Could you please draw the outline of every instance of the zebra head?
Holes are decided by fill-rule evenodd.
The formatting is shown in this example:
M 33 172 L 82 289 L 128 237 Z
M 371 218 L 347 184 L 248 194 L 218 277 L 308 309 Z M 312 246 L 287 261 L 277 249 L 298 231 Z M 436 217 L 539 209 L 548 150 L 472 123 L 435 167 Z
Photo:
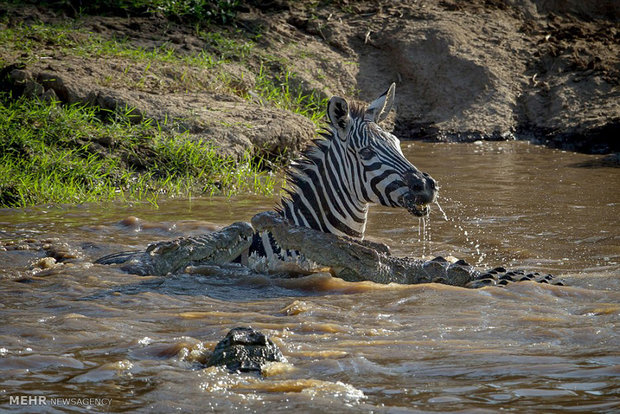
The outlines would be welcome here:
M 398 138 L 380 128 L 378 124 L 386 118 L 393 105 L 395 85 L 393 83 L 387 91 L 367 106 L 351 105 L 341 97 L 330 98 L 327 112 L 330 129 L 323 135 L 325 139 L 315 141 L 316 145 L 306 152 L 304 158 L 294 165 L 289 174 L 289 181 L 292 185 L 289 191 L 289 198 L 282 203 L 282 213 L 296 224 L 335 234 L 362 237 L 365 230 L 368 206 L 372 204 L 404 208 L 417 217 L 429 214 L 428 204 L 435 200 L 437 193 L 437 182 L 426 173 L 420 171 L 403 156 Z
M 393 105 L 394 99 L 395 84 L 392 84 L 387 91 L 375 100 L 366 108 L 350 107 L 345 99 L 333 96 L 328 105 L 328 115 L 331 127 L 346 152 L 345 165 L 349 169 L 351 189 L 360 201 L 394 207 L 403 207 L 416 216 L 428 215 L 429 209 L 427 205 L 435 200 L 437 192 L 437 182 L 426 173 L 421 172 L 403 156 L 398 137 L 380 128 L 378 123 L 386 118 Z

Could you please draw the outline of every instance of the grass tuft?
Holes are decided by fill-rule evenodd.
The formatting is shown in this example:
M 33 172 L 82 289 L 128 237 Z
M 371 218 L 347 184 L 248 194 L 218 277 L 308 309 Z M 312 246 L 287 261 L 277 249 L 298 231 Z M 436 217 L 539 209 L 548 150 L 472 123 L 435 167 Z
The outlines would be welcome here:
M 265 70 L 265 66 L 261 65 L 257 78 L 255 90 L 260 98 L 269 102 L 279 108 L 303 115 L 318 125 L 325 118 L 328 98 L 321 97 L 315 92 L 307 93 L 297 86 L 296 77 L 298 76 L 293 72 L 286 70 L 280 72 L 275 75 L 271 75 Z M 246 99 L 251 99 L 251 96 L 246 96 Z

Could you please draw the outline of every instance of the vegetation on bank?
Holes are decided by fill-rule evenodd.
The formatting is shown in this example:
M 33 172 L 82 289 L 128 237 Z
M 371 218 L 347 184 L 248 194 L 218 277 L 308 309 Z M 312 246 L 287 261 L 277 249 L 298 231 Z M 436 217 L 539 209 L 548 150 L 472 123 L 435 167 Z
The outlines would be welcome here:
M 223 156 L 209 143 L 193 139 L 187 134 L 177 132 L 175 125 L 162 125 L 148 118 L 137 123 L 130 110 L 112 112 L 82 105 L 71 105 L 4 92 L 0 94 L 0 207 L 18 207 L 46 203 L 73 203 L 109 200 L 145 200 L 156 204 L 158 197 L 228 194 L 247 192 L 271 194 L 279 182 L 273 173 L 274 164 L 248 153 L 241 160 Z M 287 69 L 285 62 L 279 62 L 256 48 L 252 36 L 243 34 L 236 29 L 196 25 L 194 29 L 207 46 L 199 52 L 182 52 L 165 45 L 148 49 L 131 43 L 131 39 L 110 37 L 81 30 L 77 20 L 54 24 L 32 23 L 5 26 L 0 33 L 0 66 L 14 63 L 17 55 L 21 63 L 36 60 L 50 51 L 67 56 L 87 57 L 100 56 L 130 63 L 131 68 L 141 67 L 143 74 L 137 78 L 126 72 L 104 82 L 122 82 L 134 89 L 147 88 L 146 82 L 162 63 L 177 74 L 168 83 L 158 86 L 166 90 L 197 88 L 207 91 L 224 89 L 227 93 L 302 114 L 318 124 L 323 119 L 326 102 L 323 97 L 294 88 L 296 74 Z M 104 0 L 95 2 L 56 1 L 55 6 L 72 7 L 88 4 L 78 11 L 88 13 L 125 10 L 126 14 L 155 13 L 207 21 L 207 24 L 227 23 L 238 5 L 236 1 L 179 1 Z M 252 89 L 239 88 L 239 81 L 218 67 L 230 62 L 239 63 L 250 71 L 255 79 Z
M 4 93 L 0 98 L 0 206 L 15 207 L 46 203 L 92 202 L 106 200 L 144 200 L 155 203 L 159 197 L 223 194 L 242 192 L 272 193 L 277 182 L 271 174 L 262 170 L 262 161 L 248 156 L 241 160 L 221 156 L 208 143 L 192 140 L 185 134 L 166 132 L 157 124 L 149 120 L 134 124 L 129 115 L 116 112 L 103 121 L 96 108 L 82 105 L 63 105 L 59 103 L 23 98 L 13 99 Z
M 132 44 L 128 38 L 110 38 L 94 33 L 85 33 L 78 24 L 64 23 L 60 24 L 33 24 L 8 27 L 0 32 L 0 46 L 4 46 L 8 54 L 19 54 L 22 62 L 39 59 L 41 50 L 53 48 L 54 52 L 69 56 L 86 57 L 101 57 L 125 60 L 124 71 L 116 74 L 116 79 L 102 79 L 101 82 L 122 82 L 133 89 L 146 89 L 149 76 L 155 75 L 159 81 L 155 88 L 165 91 L 200 89 L 210 91 L 221 89 L 250 101 L 256 99 L 307 117 L 317 124 L 324 118 L 327 99 L 313 92 L 308 93 L 294 86 L 296 74 L 286 67 L 286 63 L 255 48 L 254 42 L 237 31 L 194 29 L 197 36 L 205 41 L 207 49 L 191 53 L 178 51 L 168 45 L 146 48 Z M 251 91 L 239 86 L 240 79 L 230 76 L 222 66 L 231 62 L 239 63 L 255 76 L 255 84 Z M 161 64 L 167 64 L 165 70 L 168 75 L 172 72 L 174 76 L 157 76 L 157 66 Z M 141 68 L 141 75 L 128 74 L 130 68 Z M 11 64 L 0 55 L 0 65 Z M 148 85 L 149 89 L 153 90 L 153 85 Z
M 170 18 L 192 22 L 202 22 L 224 24 L 233 23 L 238 10 L 242 7 L 242 1 L 238 0 L 85 0 L 26 0 L 26 3 L 37 4 L 51 8 L 58 9 L 78 15 L 85 14 L 103 14 L 123 16 L 138 16 L 160 14 Z M 18 3 L 18 0 L 12 0 L 13 3 Z

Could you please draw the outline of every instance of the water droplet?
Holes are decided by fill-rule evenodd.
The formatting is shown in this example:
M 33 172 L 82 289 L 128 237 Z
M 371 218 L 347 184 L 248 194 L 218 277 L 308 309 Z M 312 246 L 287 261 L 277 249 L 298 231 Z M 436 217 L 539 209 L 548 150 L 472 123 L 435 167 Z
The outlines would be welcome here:
M 445 212 L 439 203 L 438 199 L 436 199 L 435 202 L 439 210 L 442 214 L 445 221 L 450 221 L 450 220 Z

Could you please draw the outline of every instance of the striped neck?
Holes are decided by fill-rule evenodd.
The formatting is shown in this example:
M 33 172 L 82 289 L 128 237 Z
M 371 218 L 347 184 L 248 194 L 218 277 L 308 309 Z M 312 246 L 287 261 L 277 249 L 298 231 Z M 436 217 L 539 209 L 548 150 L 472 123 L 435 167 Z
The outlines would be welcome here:
M 278 210 L 283 216 L 297 225 L 336 235 L 363 238 L 367 220 L 368 204 L 363 198 L 364 191 L 353 177 L 358 172 L 353 157 L 331 130 L 322 134 L 325 139 L 315 141 L 315 145 L 307 150 L 299 161 L 293 163 L 288 173 L 289 188 Z

